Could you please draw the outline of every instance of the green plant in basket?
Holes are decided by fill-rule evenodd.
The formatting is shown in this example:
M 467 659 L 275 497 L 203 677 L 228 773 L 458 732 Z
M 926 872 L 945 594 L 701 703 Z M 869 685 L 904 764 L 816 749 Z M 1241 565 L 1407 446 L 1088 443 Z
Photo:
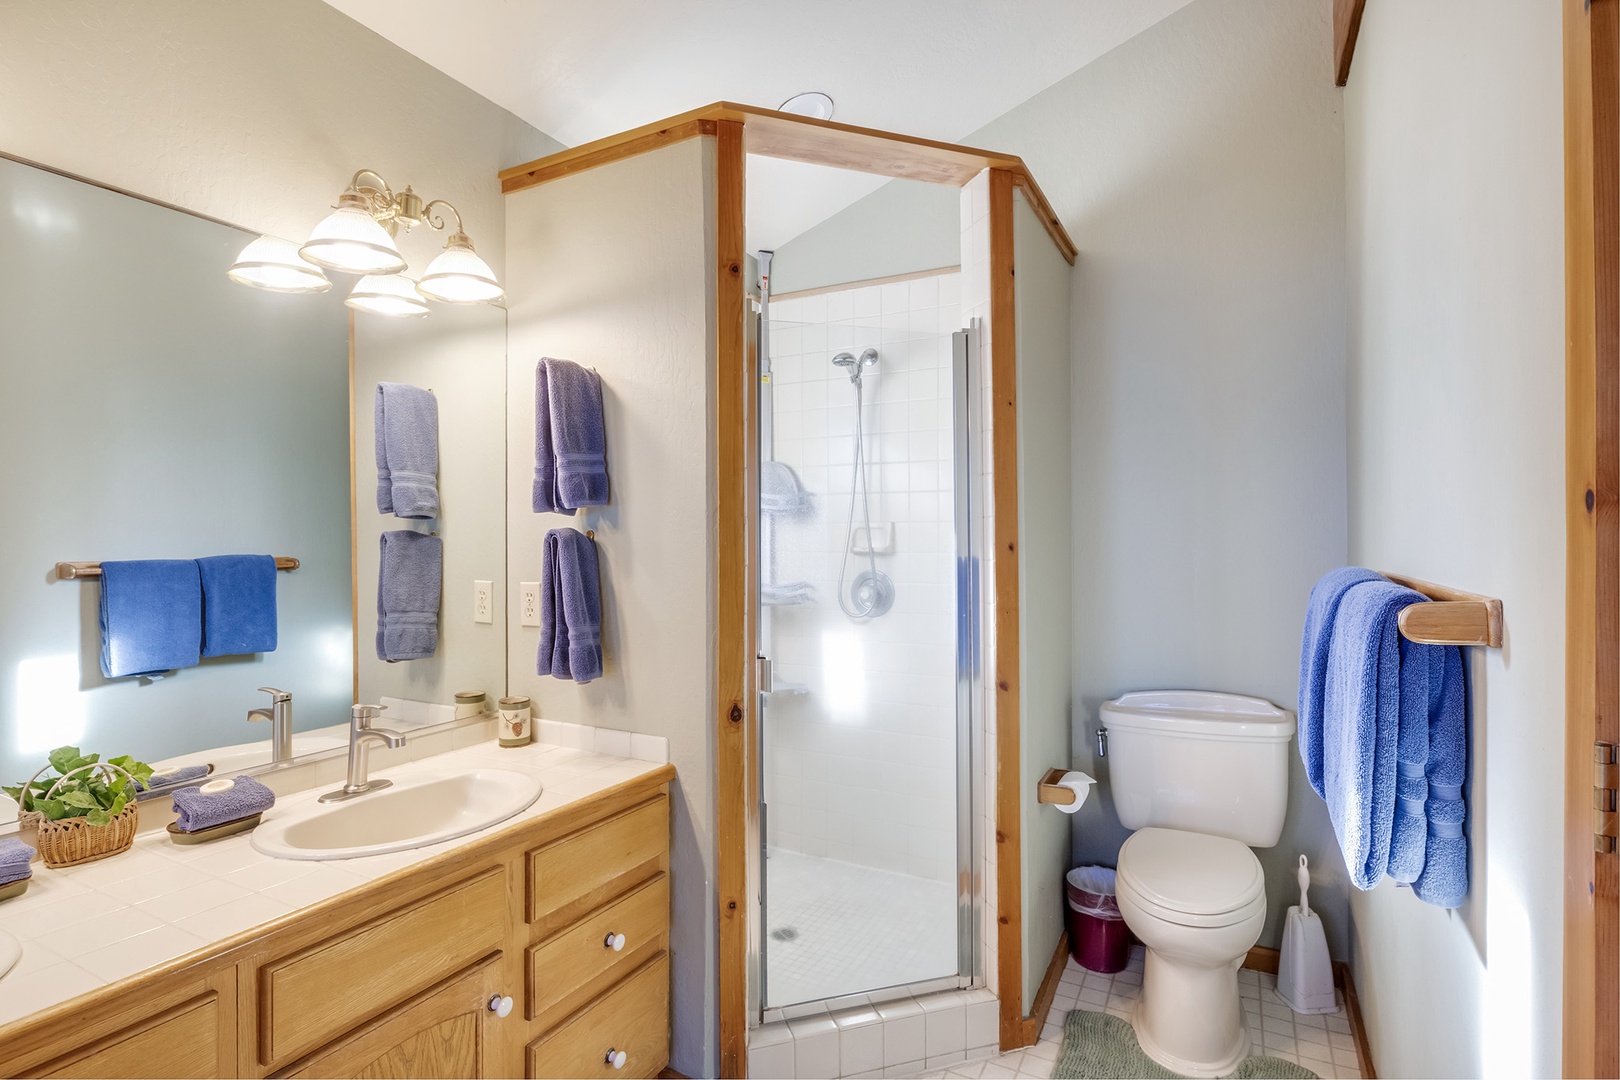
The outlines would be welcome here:
M 100 754 L 82 755 L 79 748 L 68 746 L 55 749 L 49 754 L 49 762 L 56 775 L 35 777 L 16 786 L 0 787 L 8 795 L 17 800 L 21 809 L 37 811 L 49 822 L 82 817 L 89 825 L 106 826 L 135 797 L 134 780 L 146 785 L 153 773 L 153 767 L 127 755 L 106 759 L 113 769 L 87 768 L 101 763 Z

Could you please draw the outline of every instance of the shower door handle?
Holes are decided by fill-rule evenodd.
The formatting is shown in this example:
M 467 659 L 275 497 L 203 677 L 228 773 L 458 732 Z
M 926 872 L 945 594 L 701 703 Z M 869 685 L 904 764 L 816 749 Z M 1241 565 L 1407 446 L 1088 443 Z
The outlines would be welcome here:
M 760 693 L 773 693 L 773 686 L 772 663 L 770 659 L 761 654 L 756 656 L 756 690 Z

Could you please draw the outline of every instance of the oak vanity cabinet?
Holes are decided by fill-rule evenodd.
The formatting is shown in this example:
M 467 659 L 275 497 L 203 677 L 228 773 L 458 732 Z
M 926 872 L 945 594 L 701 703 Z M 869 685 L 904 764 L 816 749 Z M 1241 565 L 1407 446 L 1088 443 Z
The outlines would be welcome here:
M 669 1053 L 669 782 L 674 771 L 668 766 L 425 861 L 206 950 L 0 1029 L 0 1075 L 226 1077 L 654 1077 L 667 1065 Z

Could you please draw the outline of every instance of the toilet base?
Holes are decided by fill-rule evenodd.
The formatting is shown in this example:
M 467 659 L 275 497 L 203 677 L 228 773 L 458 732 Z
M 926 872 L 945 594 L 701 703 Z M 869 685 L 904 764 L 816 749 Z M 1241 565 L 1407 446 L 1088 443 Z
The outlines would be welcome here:
M 1243 957 L 1211 967 L 1158 956 L 1150 946 L 1146 954 L 1142 995 L 1130 1018 L 1141 1049 L 1153 1060 L 1173 1072 L 1189 1077 L 1221 1077 L 1230 1074 L 1250 1052 L 1251 1042 L 1244 1021 L 1236 974 Z

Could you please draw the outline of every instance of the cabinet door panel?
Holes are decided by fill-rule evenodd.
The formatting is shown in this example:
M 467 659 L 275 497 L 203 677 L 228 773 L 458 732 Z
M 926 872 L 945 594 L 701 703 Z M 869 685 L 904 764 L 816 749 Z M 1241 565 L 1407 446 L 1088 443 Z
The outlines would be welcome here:
M 154 1016 L 98 1043 L 82 1053 L 45 1066 L 39 1075 L 55 1078 L 133 1078 L 144 1077 L 205 1078 L 218 1076 L 233 1063 L 221 1062 L 221 1008 L 218 995 L 210 993 Z

